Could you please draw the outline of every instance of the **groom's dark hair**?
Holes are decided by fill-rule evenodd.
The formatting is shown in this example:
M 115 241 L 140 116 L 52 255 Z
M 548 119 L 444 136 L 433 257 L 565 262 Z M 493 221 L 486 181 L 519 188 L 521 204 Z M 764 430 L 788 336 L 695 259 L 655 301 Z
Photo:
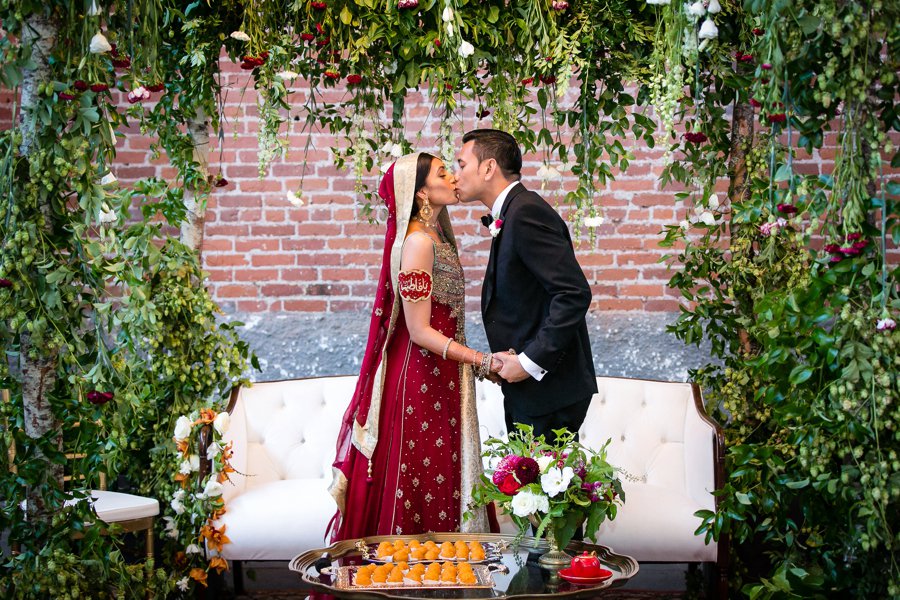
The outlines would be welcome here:
M 522 158 L 521 152 L 518 144 L 513 136 L 506 132 L 494 129 L 476 129 L 465 134 L 462 139 L 463 144 L 473 140 L 473 152 L 480 162 L 489 159 L 494 159 L 506 179 L 517 180 L 521 178 Z

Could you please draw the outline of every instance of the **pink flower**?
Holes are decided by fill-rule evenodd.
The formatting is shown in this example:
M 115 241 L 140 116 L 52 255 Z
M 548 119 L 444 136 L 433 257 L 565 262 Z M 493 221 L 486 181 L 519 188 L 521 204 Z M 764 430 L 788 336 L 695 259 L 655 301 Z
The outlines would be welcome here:
M 410 9 L 418 7 L 418 0 L 398 0 L 398 9 Z
M 107 392 L 91 391 L 86 394 L 87 400 L 92 404 L 98 405 L 102 405 L 108 402 L 114 398 L 114 392 Z
M 877 321 L 876 326 L 877 331 L 893 331 L 896 327 L 896 322 L 892 319 L 887 317 Z
M 777 205 L 777 210 L 782 213 L 787 214 L 796 214 L 798 211 L 797 207 L 791 204 L 785 203 L 781 203 Z
M 148 91 L 144 86 L 139 86 L 133 89 L 127 94 L 127 98 L 128 102 L 133 104 L 150 98 L 151 96 L 149 89 Z
M 507 476 L 512 474 L 519 463 L 522 459 L 522 457 L 515 455 L 508 455 L 499 462 L 492 476 L 492 480 L 495 485 L 499 485 Z
M 440 47 L 442 43 L 440 39 L 438 38 L 437 37 L 434 41 L 434 45 L 437 47 Z
M 762 106 L 762 105 L 759 101 L 754 98 L 749 99 L 749 104 L 755 108 L 758 108 Z
M 840 246 L 837 244 L 828 244 L 824 246 L 824 250 L 830 254 L 836 254 L 840 253 Z
M 856 248 L 853 246 L 840 247 L 840 252 L 846 256 L 856 256 L 861 254 L 861 249 Z
M 503 219 L 497 219 L 488 226 L 489 231 L 492 237 L 495 238 L 499 235 L 503 224 Z
M 11 288 L 13 285 L 12 281 L 8 280 L 10 279 L 0 278 L 0 289 Z
M 569 8 L 569 3 L 565 0 L 554 0 L 551 4 L 551 9 L 558 11 L 563 11 Z
M 862 236 L 863 235 L 859 232 L 853 232 L 855 233 L 851 233 L 846 236 L 847 241 L 854 241 L 859 240 Z
M 772 65 L 769 63 L 764 63 L 759 66 L 764 70 L 770 70 L 772 69 Z

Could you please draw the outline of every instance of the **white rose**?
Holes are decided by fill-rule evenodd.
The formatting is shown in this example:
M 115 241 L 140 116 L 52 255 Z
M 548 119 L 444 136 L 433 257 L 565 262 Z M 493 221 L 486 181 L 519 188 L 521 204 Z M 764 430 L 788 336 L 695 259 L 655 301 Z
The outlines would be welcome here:
M 98 16 L 102 13 L 101 12 L 96 2 L 96 0 L 92 0 L 91 6 L 88 12 L 88 16 Z
M 185 475 L 189 475 L 191 472 L 191 465 L 189 460 L 184 460 L 180 465 L 179 469 L 179 473 Z
M 177 442 L 183 441 L 189 437 L 192 427 L 192 421 L 185 416 L 180 416 L 177 420 L 175 425 L 174 438 Z
M 174 498 L 170 503 L 170 505 L 173 510 L 177 515 L 181 515 L 185 512 L 185 508 L 182 502 L 178 498 Z M 173 526 L 172 530 L 167 532 L 171 538 L 177 537 L 177 530 Z M 174 534 L 172 533 L 174 530 Z
M 392 147 L 390 153 L 393 157 L 398 158 L 403 155 L 403 148 L 401 144 L 394 143 Z
M 550 497 L 554 497 L 566 489 L 574 476 L 574 472 L 572 468 L 568 466 L 562 469 L 554 467 L 549 469 L 548 472 L 541 476 L 541 486 L 544 492 Z
M 720 202 L 719 198 L 717 194 L 713 194 L 709 197 L 708 202 L 708 204 L 711 209 L 715 209 L 719 207 L 720 206 Z
M 100 180 L 100 185 L 104 186 L 113 184 L 117 182 L 115 175 L 110 172 L 103 176 Z
M 213 426 L 216 431 L 220 435 L 224 435 L 228 431 L 230 424 L 230 414 L 223 411 L 218 414 L 215 418 L 213 422 Z
M 604 223 L 604 217 L 594 216 L 596 217 L 586 217 L 583 222 L 586 227 L 598 227 Z
M 239 41 L 246 42 L 250 41 L 250 36 L 244 32 L 239 30 L 231 33 L 230 36 L 232 38 Z
M 714 216 L 710 211 L 705 211 L 700 214 L 699 219 L 701 222 L 709 226 L 715 225 L 716 221 Z
M 223 493 L 224 489 L 221 483 L 220 483 L 213 478 L 210 478 L 205 487 L 203 493 L 205 496 L 210 498 L 219 496 Z
M 699 38 L 702 40 L 706 40 L 713 39 L 717 38 L 718 30 L 715 24 L 711 18 L 707 18 L 702 25 L 699 32 Z
M 527 490 L 522 490 L 514 496 L 511 502 L 511 507 L 515 516 L 522 517 L 527 517 L 535 512 L 538 508 L 539 503 L 538 498 L 539 495 Z
M 686 231 L 691 228 L 690 227 L 690 223 L 686 219 L 681 221 L 680 220 L 679 227 L 682 229 Z
M 189 580 L 187 576 L 185 576 L 177 582 L 177 586 L 179 590 L 183 591 L 187 591 L 189 588 Z
M 292 191 L 287 191 L 287 197 L 288 201 L 295 207 L 301 207 L 304 205 L 304 201 L 302 198 Z
M 110 210 L 106 204 L 103 203 L 101 212 L 99 213 L 98 220 L 101 224 L 114 222 L 118 220 L 118 216 L 114 211 Z
M 199 471 L 200 465 L 200 457 L 196 454 L 192 454 L 189 458 L 190 467 L 192 471 Z
M 712 14 L 716 14 L 720 12 L 721 8 L 720 4 L 718 0 L 710 0 L 707 9 L 708 13 Z
M 448 6 L 443 9 L 442 15 L 442 19 L 444 22 L 448 22 L 452 21 L 453 17 L 453 12 L 452 7 Z
M 475 50 L 473 45 L 467 41 L 463 41 L 460 45 L 458 52 L 461 58 L 466 58 L 474 54 Z
M 216 455 L 217 457 L 223 448 L 216 442 L 212 442 L 207 449 L 206 458 L 211 461 L 215 459 Z
M 698 0 L 692 4 L 688 7 L 687 12 L 689 16 L 694 17 L 694 20 L 704 15 L 706 10 L 701 0 Z
M 201 553 L 201 548 L 196 544 L 192 543 L 185 548 L 185 554 L 197 554 Z
M 556 459 L 551 456 L 546 455 L 542 455 L 536 459 L 541 473 L 545 472 L 548 466 L 556 462 Z
M 277 72 L 276 76 L 280 79 L 285 80 L 291 79 L 296 79 L 300 75 L 296 72 L 288 70 Z
M 111 51 L 112 47 L 105 36 L 99 32 L 94 35 L 90 42 L 89 49 L 91 53 L 98 54 L 106 53 Z

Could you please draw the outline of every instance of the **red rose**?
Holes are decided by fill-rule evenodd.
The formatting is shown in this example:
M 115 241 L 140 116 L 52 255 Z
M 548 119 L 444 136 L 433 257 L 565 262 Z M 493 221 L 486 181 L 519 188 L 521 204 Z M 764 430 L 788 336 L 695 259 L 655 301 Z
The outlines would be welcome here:
M 321 35 L 322 34 L 324 33 L 324 29 L 321 23 L 316 23 L 315 26 L 317 33 Z
M 322 10 L 326 8 L 327 6 L 326 2 L 320 1 L 313 1 L 310 3 L 311 7 L 318 10 Z
M 530 77 L 521 80 L 521 84 L 526 86 L 532 84 L 534 78 Z
M 109 85 L 102 83 L 95 83 L 90 86 L 91 91 L 98 93 L 103 92 L 109 90 Z
M 557 78 L 553 75 L 548 75 L 546 76 L 540 76 L 539 78 L 541 82 L 547 85 L 550 85 L 556 82 Z
M 687 141 L 694 144 L 699 144 L 707 141 L 708 137 L 704 133 L 700 132 L 688 132 L 683 135 Z
M 223 187 L 228 185 L 229 184 L 228 180 L 222 177 L 221 177 L 214 183 L 215 187 Z
M 326 36 L 316 42 L 316 45 L 320 47 L 327 45 L 330 41 L 330 36 Z
M 124 56 L 120 58 L 113 58 L 112 63 L 115 68 L 125 69 L 130 68 L 131 62 L 130 57 Z
M 749 104 L 755 108 L 757 108 L 761 107 L 761 103 L 757 100 L 754 98 L 750 98 L 749 100 Z
M 837 244 L 828 244 L 824 246 L 824 250 L 829 253 L 832 254 L 836 254 L 840 252 L 840 246 Z
M 513 474 L 508 474 L 501 482 L 498 486 L 498 489 L 503 493 L 511 496 L 515 494 L 522 486 L 516 479 Z
M 149 85 L 145 86 L 146 89 L 151 92 L 160 92 L 165 88 L 164 84 L 160 83 L 156 83 L 158 84 Z
M 304 33 L 300 36 L 302 40 L 307 42 L 311 41 L 315 39 L 315 35 L 314 35 L 310 33 Z
M 0 278 L 0 288 L 11 288 L 13 285 L 12 281 L 8 279 L 2 278 Z
M 436 47 L 440 47 L 442 42 L 441 41 L 438 37 L 434 40 L 434 44 Z
M 764 35 L 765 31 L 763 29 L 759 28 L 753 28 L 752 33 L 756 36 L 760 36 Z
M 64 92 L 60 92 L 58 95 L 59 99 L 65 101 L 70 101 L 75 99 L 75 95 L 68 93 Z
M 325 77 L 333 80 L 336 80 L 340 78 L 340 74 L 337 72 L 331 70 L 327 70 L 323 73 Z
M 857 241 L 852 244 L 852 248 L 853 248 L 860 251 L 866 248 L 868 244 L 868 240 L 860 240 L 858 241 Z
M 85 81 L 81 80 L 76 80 L 73 85 L 74 89 L 75 89 L 80 92 L 86 91 L 88 89 L 88 85 Z
M 783 203 L 777 204 L 777 210 L 782 213 L 787 214 L 794 214 L 798 212 L 797 207 L 791 204 Z
M 768 116 L 769 123 L 784 123 L 786 120 L 786 113 L 775 113 L 777 114 L 772 114 Z
M 860 254 L 862 250 L 852 246 L 842 247 L 840 249 L 841 253 L 847 256 L 856 256 Z
M 859 240 L 862 236 L 862 234 L 858 232 L 853 232 L 855 233 L 851 233 L 846 236 L 847 241 L 854 241 Z
M 362 76 L 357 74 L 350 74 L 352 75 L 348 75 L 346 79 L 348 84 L 353 85 L 354 85 L 358 84 L 362 82 Z
M 108 402 L 114 398 L 114 392 L 109 392 L 89 391 L 86 396 L 88 401 L 93 404 L 98 405 L 102 405 Z

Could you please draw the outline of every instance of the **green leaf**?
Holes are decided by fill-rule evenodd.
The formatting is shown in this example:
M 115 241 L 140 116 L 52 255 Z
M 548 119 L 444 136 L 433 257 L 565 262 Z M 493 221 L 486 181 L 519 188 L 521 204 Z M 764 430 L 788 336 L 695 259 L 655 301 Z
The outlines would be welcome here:
M 352 21 L 352 15 L 346 6 L 344 6 L 340 14 L 340 18 L 341 22 L 345 25 L 349 25 Z
M 806 381 L 813 375 L 813 370 L 805 365 L 799 365 L 793 369 L 789 377 L 789 380 L 792 385 L 797 385 Z
M 792 171 L 789 165 L 785 164 L 781 164 L 778 168 L 773 178 L 774 182 L 782 182 L 790 180 L 792 175 Z
M 806 14 L 797 20 L 798 24 L 805 35 L 811 35 L 818 29 L 821 24 L 821 20 L 817 17 L 809 14 Z

